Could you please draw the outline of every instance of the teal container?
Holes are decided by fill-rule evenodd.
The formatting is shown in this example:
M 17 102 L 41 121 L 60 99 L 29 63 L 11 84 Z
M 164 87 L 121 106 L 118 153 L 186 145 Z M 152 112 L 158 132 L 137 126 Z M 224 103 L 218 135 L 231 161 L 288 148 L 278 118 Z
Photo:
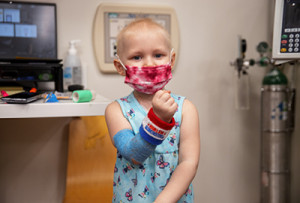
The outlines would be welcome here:
M 263 85 L 286 85 L 288 84 L 288 80 L 286 76 L 285 76 L 276 66 L 272 68 L 268 74 L 267 72 L 267 74 L 263 79 Z

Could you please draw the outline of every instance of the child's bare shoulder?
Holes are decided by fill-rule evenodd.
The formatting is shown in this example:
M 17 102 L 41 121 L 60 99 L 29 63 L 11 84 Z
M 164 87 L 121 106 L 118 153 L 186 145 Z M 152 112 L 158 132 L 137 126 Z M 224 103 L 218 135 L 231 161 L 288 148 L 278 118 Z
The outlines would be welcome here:
M 198 112 L 197 108 L 190 100 L 186 99 L 185 99 L 183 103 L 183 108 L 182 106 L 183 110 L 183 115 L 186 114 L 198 114 Z
M 183 104 L 183 108 L 196 108 L 196 107 L 189 99 L 185 99 Z
M 119 103 L 116 101 L 115 101 L 111 102 L 111 103 L 107 105 L 105 112 L 105 114 L 106 116 L 117 111 L 120 111 L 121 110 L 120 107 Z

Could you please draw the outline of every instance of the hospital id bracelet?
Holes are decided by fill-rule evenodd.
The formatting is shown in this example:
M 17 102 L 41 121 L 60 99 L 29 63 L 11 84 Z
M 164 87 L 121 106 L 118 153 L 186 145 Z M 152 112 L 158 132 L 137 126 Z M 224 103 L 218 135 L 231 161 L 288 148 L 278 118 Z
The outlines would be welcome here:
M 175 121 L 173 117 L 170 123 L 169 123 L 162 120 L 158 117 L 157 117 L 153 111 L 153 108 L 151 108 L 148 113 L 147 115 L 142 122 L 142 124 L 140 128 L 140 135 L 148 142 L 154 145 L 158 145 L 162 143 L 163 141 L 168 135 L 170 131 L 174 126 L 175 124 Z

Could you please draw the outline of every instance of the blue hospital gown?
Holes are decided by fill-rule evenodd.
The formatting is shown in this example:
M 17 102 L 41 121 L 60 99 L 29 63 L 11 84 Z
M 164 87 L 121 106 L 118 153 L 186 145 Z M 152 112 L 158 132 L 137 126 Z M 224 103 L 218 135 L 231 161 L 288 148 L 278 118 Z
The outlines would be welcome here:
M 175 122 L 176 123 L 169 135 L 162 144 L 157 146 L 155 151 L 141 165 L 135 165 L 127 160 L 118 152 L 114 171 L 113 194 L 113 202 L 129 202 L 140 203 L 138 202 L 152 203 L 167 184 L 171 176 L 178 164 L 178 152 L 180 136 L 180 126 L 181 122 L 182 108 L 184 97 L 171 94 L 177 103 L 178 105 L 178 109 L 174 116 Z M 139 133 L 139 128 L 144 118 L 147 114 L 146 110 L 140 105 L 132 93 L 128 96 L 117 100 L 121 107 L 123 114 L 130 123 L 135 134 Z M 193 202 L 193 191 L 192 184 L 188 187 L 186 192 L 178 202 L 186 202 L 190 203 Z

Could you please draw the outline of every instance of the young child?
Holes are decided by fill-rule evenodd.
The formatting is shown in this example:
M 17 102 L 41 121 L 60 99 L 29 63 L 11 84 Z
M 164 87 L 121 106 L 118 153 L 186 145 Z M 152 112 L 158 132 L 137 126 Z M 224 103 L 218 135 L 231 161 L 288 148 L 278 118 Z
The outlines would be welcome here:
M 193 202 L 193 191 L 191 183 L 196 173 L 200 154 L 199 120 L 197 110 L 191 102 L 183 97 L 173 94 L 163 88 L 172 77 L 171 71 L 175 60 L 175 53 L 173 53 L 168 32 L 160 25 L 149 19 L 141 19 L 132 22 L 119 33 L 117 40 L 117 53 L 118 59 L 114 60 L 114 65 L 119 74 L 125 77 L 125 83 L 131 86 L 134 90 L 130 95 L 117 100 L 108 105 L 105 114 L 107 125 L 112 142 L 118 151 L 114 174 L 114 189 L 113 202 L 153 202 L 158 203 Z

